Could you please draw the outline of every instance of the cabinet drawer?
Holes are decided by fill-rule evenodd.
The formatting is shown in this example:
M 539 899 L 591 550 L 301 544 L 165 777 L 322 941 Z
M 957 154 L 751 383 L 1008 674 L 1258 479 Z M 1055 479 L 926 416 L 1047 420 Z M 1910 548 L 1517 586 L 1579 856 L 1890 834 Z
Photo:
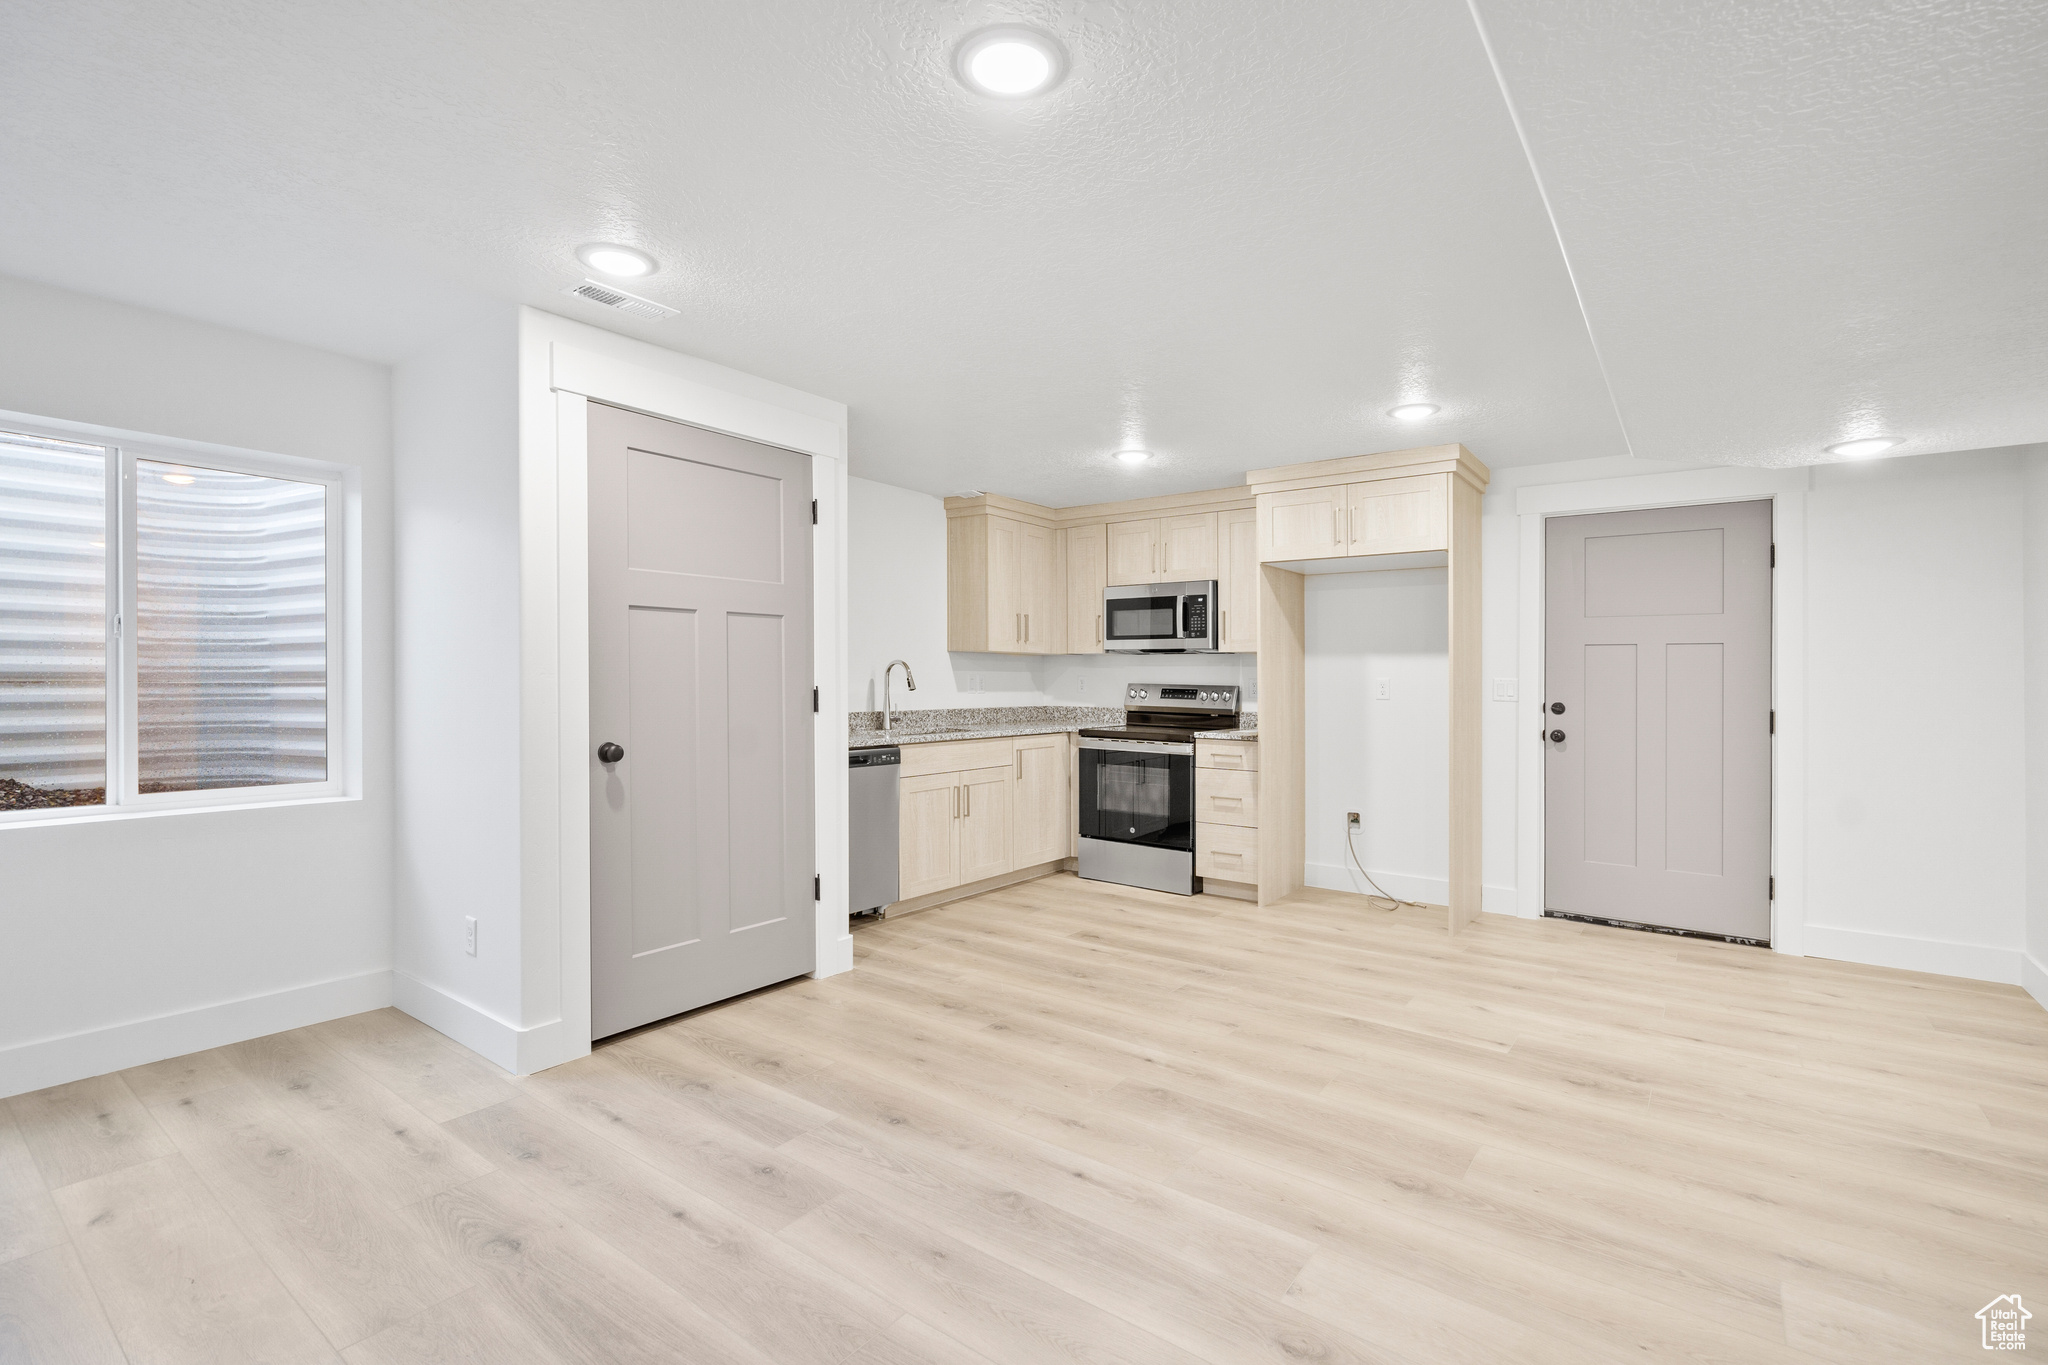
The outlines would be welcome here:
M 1254 771 L 1259 768 L 1257 741 L 1206 741 L 1198 739 L 1196 746 L 1197 766 L 1201 768 Z
M 1200 876 L 1239 882 L 1255 882 L 1257 878 L 1256 830 L 1232 825 L 1198 823 L 1196 829 L 1196 873 Z
M 1196 821 L 1255 828 L 1258 824 L 1257 803 L 1257 772 L 1253 771 L 1212 768 L 1197 768 L 1195 815 Z
M 901 745 L 901 774 L 905 777 L 1010 765 L 1013 759 L 1015 739 L 1006 737 L 998 739 L 939 742 Z

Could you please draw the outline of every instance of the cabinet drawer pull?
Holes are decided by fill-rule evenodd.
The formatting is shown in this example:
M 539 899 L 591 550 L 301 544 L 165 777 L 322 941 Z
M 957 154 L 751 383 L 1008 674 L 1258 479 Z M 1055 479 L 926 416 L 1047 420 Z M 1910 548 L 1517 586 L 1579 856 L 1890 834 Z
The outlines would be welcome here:
M 1096 643 L 1100 644 L 1104 643 L 1103 634 L 1103 616 L 1099 612 L 1096 616 Z
M 1216 795 L 1209 798 L 1212 802 L 1229 802 L 1242 806 L 1245 798 L 1238 796 L 1224 796 Z

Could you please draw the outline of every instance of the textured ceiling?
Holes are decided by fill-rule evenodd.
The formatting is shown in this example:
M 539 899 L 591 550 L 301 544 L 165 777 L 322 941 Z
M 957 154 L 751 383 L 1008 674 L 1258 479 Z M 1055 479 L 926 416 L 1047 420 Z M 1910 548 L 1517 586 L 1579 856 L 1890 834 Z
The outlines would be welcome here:
M 1707 461 L 1799 459 L 1867 419 L 1940 448 L 2043 440 L 2040 6 L 1718 6 L 1525 3 L 1481 7 L 1592 316 L 1591 335 L 1472 12 L 1462 3 L 941 3 L 760 0 L 756 3 L 212 3 L 6 0 L 0 83 L 0 271 L 389 361 L 497 300 L 525 301 L 849 402 L 855 473 L 937 493 L 980 487 L 1061 504 L 1213 485 L 1255 466 L 1456 439 L 1496 466 L 1626 453 L 1650 458 Z M 1072 51 L 1072 74 L 1048 97 L 1012 105 L 970 96 L 948 74 L 951 45 L 982 23 L 1022 19 L 1056 32 Z M 638 290 L 683 310 L 665 323 L 636 323 L 563 296 L 577 243 L 608 238 L 643 245 L 667 267 Z M 1442 403 L 1439 417 L 1410 427 L 1383 416 L 1404 397 Z M 1128 439 L 1160 453 L 1135 471 L 1106 457 Z
M 1636 456 L 1663 460 L 1770 465 L 1811 463 L 1826 444 L 1865 434 L 1904 438 L 1897 454 L 2002 446 L 2048 439 L 2048 3 L 2034 0 L 1537 0 L 1477 0 L 1550 200 Z

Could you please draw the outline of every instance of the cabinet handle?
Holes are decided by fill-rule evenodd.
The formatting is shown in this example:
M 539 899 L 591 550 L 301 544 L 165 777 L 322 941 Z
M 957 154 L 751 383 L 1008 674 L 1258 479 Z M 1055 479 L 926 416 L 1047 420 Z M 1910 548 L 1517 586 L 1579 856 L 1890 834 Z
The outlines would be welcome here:
M 1096 617 L 1096 643 L 1099 645 L 1104 643 L 1103 634 L 1103 617 L 1099 612 Z

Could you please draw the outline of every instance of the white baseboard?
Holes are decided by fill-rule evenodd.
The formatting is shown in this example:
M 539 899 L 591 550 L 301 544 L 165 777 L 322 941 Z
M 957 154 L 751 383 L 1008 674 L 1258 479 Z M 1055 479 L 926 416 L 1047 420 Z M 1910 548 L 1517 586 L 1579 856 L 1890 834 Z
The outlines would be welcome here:
M 1448 904 L 1448 879 L 1369 869 L 1372 877 L 1389 896 L 1436 905 Z M 1356 870 L 1347 864 L 1321 864 L 1310 862 L 1305 864 L 1304 879 L 1307 885 L 1324 889 L 1373 894 Z M 1482 912 L 1515 916 L 1519 908 L 1516 887 L 1485 885 L 1482 889 Z
M 2048 968 L 2030 952 L 2022 954 L 2020 984 L 2044 1009 L 2048 1009 Z
M 2015 985 L 2021 984 L 2021 950 L 1821 926 L 1808 923 L 1804 929 L 1803 955 Z
M 226 1045 L 384 1007 L 393 1003 L 393 972 L 382 969 L 63 1036 L 16 1045 L 0 1051 L 0 1098 Z
M 589 1039 L 581 1040 L 580 1045 L 568 1036 L 564 1020 L 557 1019 L 529 1027 L 520 1027 L 482 1008 L 402 972 L 393 972 L 393 1006 L 514 1074 L 530 1074 L 589 1053 Z

